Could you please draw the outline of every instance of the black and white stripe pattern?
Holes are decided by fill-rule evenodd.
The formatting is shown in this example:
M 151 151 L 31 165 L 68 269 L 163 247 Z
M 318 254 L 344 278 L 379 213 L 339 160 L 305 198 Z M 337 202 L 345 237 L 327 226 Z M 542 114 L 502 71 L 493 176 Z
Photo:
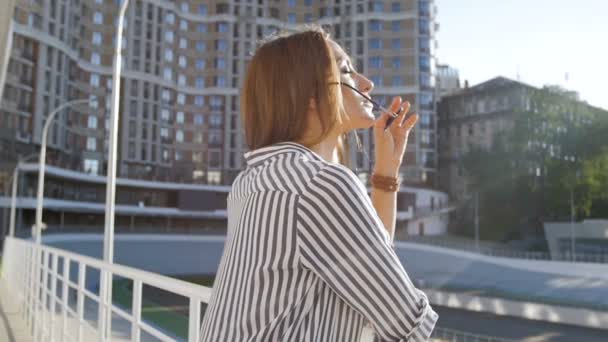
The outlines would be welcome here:
M 374 332 L 374 341 L 427 341 L 438 318 L 423 292 L 415 288 L 391 246 L 389 236 L 375 210 L 363 184 L 351 170 L 341 165 L 327 162 L 305 146 L 292 142 L 283 142 L 245 153 L 247 169 L 239 174 L 228 197 L 228 233 L 224 251 L 216 277 L 213 294 L 206 310 L 201 329 L 201 342 L 218 341 L 359 341 L 364 326 L 368 325 Z

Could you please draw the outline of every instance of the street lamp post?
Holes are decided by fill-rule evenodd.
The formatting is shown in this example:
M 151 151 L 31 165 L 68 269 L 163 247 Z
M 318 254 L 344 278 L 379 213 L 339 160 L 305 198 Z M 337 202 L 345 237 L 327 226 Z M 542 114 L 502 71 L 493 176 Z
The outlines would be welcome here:
M 39 168 L 37 190 L 37 195 L 34 233 L 35 243 L 40 245 L 41 241 L 42 221 L 43 195 L 45 172 L 45 167 L 46 151 L 48 130 L 53 120 L 60 111 L 69 106 L 84 103 L 90 103 L 91 99 L 79 99 L 70 101 L 63 104 L 58 107 L 49 114 L 43 128 L 41 144 L 41 148 L 39 156 Z
M 104 234 L 103 257 L 104 262 L 113 264 L 114 240 L 115 199 L 116 177 L 116 167 L 119 113 L 121 66 L 122 58 L 121 56 L 124 20 L 129 1 L 127 0 L 122 0 L 117 21 L 117 29 L 115 43 L 112 83 L 112 91 L 111 96 L 112 106 L 110 120 L 110 130 L 108 152 L 106 195 L 104 226 Z M 112 303 L 112 273 L 102 269 L 100 283 L 100 298 L 102 302 L 98 310 L 100 337 L 111 339 Z
M 95 101 L 94 96 L 93 98 L 72 100 L 62 104 L 55 109 L 49 114 L 43 127 L 41 142 L 41 147 L 39 157 L 39 166 L 37 190 L 36 211 L 36 218 L 32 233 L 34 240 L 37 245 L 41 245 L 42 221 L 43 195 L 45 172 L 45 166 L 47 139 L 49 127 L 58 113 L 65 108 L 73 105 Z M 34 283 L 30 291 L 30 301 L 34 304 L 34 299 L 37 293 L 39 293 L 41 284 L 39 275 L 41 270 L 40 263 L 40 250 L 33 252 L 32 258 L 36 262 L 32 262 L 31 273 L 34 277 Z M 31 321 L 34 323 L 34 336 L 36 339 L 41 328 L 38 320 L 34 318 L 37 312 L 30 312 Z
M 37 156 L 36 154 L 31 154 L 26 157 L 19 159 L 13 171 L 12 180 L 11 208 L 10 211 L 9 232 L 9 236 L 12 237 L 15 235 L 16 207 L 16 202 L 18 187 L 18 175 L 21 164 Z

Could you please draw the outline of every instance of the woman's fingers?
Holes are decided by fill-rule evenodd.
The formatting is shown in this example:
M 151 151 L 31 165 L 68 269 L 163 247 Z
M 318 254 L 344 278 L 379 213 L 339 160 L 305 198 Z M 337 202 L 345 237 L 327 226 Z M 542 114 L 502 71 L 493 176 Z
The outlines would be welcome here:
M 419 117 L 418 114 L 414 113 L 406 118 L 402 123 L 400 127 L 402 127 L 406 130 L 409 131 L 415 125 L 418 120 Z

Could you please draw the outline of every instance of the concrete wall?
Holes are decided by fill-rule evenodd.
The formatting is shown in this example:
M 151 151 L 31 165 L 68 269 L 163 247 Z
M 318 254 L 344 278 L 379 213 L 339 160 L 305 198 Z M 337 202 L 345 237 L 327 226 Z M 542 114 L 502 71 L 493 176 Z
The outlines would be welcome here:
M 573 226 L 568 222 L 548 222 L 544 223 L 544 228 L 545 236 L 547 240 L 552 258 L 557 258 L 557 256 L 560 252 L 559 245 L 559 239 L 564 238 L 570 239 L 574 231 L 574 238 L 608 239 L 608 220 L 593 219 L 591 220 L 585 220 L 581 222 L 575 222 Z

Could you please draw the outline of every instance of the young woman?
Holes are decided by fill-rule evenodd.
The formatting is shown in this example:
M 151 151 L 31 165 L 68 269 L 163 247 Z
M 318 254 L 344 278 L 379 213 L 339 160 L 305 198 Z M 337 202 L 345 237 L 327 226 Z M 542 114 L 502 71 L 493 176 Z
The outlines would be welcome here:
M 375 341 L 427 341 L 438 318 L 423 292 L 415 288 L 392 247 L 396 210 L 396 177 L 403 158 L 409 132 L 417 121 L 416 114 L 405 120 L 410 105 L 395 97 L 389 109 L 400 113 L 385 131 L 389 112 L 375 120 L 368 97 L 373 88 L 372 82 L 354 70 L 349 57 L 320 27 L 307 27 L 295 33 L 279 35 L 260 46 L 249 64 L 241 98 L 241 107 L 249 152 L 245 153 L 246 167 L 235 180 L 228 198 L 228 229 L 224 252 L 201 328 L 201 341 L 359 341 L 366 325 Z M 375 149 L 374 182 L 371 199 L 360 179 L 347 167 L 346 132 L 374 126 Z

